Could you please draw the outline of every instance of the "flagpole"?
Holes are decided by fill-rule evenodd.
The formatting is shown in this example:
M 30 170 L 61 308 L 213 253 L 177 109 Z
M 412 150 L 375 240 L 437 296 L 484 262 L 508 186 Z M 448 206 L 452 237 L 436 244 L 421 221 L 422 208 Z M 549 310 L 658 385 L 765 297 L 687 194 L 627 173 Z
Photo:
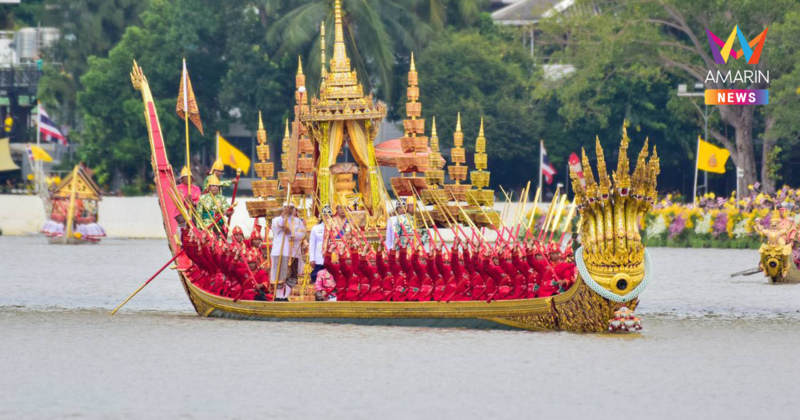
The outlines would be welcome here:
M 39 176 L 39 172 L 41 172 L 41 168 L 42 162 L 34 160 L 34 165 L 30 166 L 34 172 L 34 174 L 37 192 L 42 193 L 41 188 Z M 37 99 L 37 128 L 36 143 L 37 147 L 40 147 L 41 127 L 41 101 Z
M 215 162 L 218 158 L 219 160 L 219 140 L 220 134 L 218 130 L 216 133 L 216 140 L 215 145 L 216 149 L 215 150 Z
M 540 140 L 540 155 L 539 176 L 539 189 L 543 188 L 542 187 L 542 183 L 543 165 L 543 140 Z
M 695 172 L 693 192 L 693 204 L 697 205 L 697 195 L 698 173 L 699 156 L 700 150 L 700 136 L 698 136 L 697 147 L 696 159 L 695 168 Z
M 189 128 L 189 119 L 188 96 L 189 92 L 188 87 L 188 75 L 185 58 L 183 60 L 183 81 L 182 79 L 183 87 L 184 113 L 185 126 L 186 146 L 186 164 L 188 173 L 189 187 L 187 190 L 187 196 L 191 195 L 192 176 L 190 160 L 190 151 Z

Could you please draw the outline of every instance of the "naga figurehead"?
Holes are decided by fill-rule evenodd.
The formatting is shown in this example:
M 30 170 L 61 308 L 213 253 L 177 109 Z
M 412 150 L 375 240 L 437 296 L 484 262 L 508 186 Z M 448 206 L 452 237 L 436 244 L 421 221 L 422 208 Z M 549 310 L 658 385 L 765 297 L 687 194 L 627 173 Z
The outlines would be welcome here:
M 570 174 L 575 195 L 576 205 L 581 217 L 579 231 L 582 247 L 576 254 L 578 268 L 587 284 L 604 297 L 619 302 L 626 302 L 634 299 L 644 286 L 643 282 L 649 273 L 649 260 L 639 232 L 639 220 L 651 210 L 656 198 L 656 180 L 660 170 L 659 160 L 655 146 L 650 156 L 647 139 L 638 157 L 634 171 L 630 174 L 630 164 L 627 152 L 629 140 L 624 128 L 616 170 L 613 174 L 613 183 L 607 172 L 603 150 L 598 138 L 596 143 L 597 161 L 597 179 L 594 175 L 585 151 L 581 152 L 584 175 L 582 179 L 572 170 Z

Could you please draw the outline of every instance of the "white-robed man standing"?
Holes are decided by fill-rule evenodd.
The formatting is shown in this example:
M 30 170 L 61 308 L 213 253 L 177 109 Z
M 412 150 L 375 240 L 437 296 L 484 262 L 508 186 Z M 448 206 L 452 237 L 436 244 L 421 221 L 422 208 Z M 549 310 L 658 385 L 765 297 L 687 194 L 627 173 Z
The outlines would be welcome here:
M 410 243 L 410 234 L 413 238 L 413 226 L 410 219 L 406 214 L 406 207 L 407 205 L 405 197 L 400 197 L 395 208 L 395 215 L 389 218 L 386 225 L 386 235 L 385 242 L 388 250 L 397 250 L 401 247 L 406 248 Z
M 270 253 L 272 265 L 270 275 L 270 281 L 275 287 L 275 301 L 288 301 L 292 288 L 286 281 L 289 276 L 289 268 L 299 252 L 300 246 L 306 232 L 302 220 L 292 216 L 295 206 L 290 200 L 284 204 L 282 214 L 272 220 L 273 241 L 271 255 Z
M 311 228 L 309 242 L 309 257 L 314 265 L 314 267 L 310 275 L 311 283 L 316 283 L 318 272 L 324 269 L 324 253 L 327 231 L 326 226 L 330 219 L 332 214 L 331 208 L 329 205 L 325 205 L 322 210 L 322 214 L 318 224 Z

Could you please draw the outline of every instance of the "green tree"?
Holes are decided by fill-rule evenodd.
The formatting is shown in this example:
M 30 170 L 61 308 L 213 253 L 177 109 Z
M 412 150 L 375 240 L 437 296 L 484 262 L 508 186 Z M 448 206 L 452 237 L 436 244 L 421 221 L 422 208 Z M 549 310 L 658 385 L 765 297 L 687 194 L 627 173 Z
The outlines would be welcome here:
M 0 5 L 0 29 L 5 30 L 13 30 L 24 27 L 36 26 L 37 20 L 43 9 L 44 0 L 29 0 L 16 4 L 6 4 Z
M 417 14 L 416 1 L 410 0 L 344 0 L 342 4 L 345 26 L 345 39 L 352 64 L 358 71 L 368 90 L 374 84 L 379 97 L 389 100 L 393 99 L 394 67 L 399 57 L 408 57 L 411 51 L 420 49 L 433 35 L 433 28 Z M 267 44 L 278 46 L 273 52 L 279 56 L 287 52 L 303 55 L 309 74 L 320 74 L 320 22 L 325 21 L 327 46 L 329 51 L 334 41 L 334 2 L 330 0 L 287 1 L 279 6 L 273 2 L 266 2 L 270 7 L 264 7 L 263 27 L 267 28 Z M 444 0 L 431 0 L 437 21 L 444 18 L 439 14 L 440 6 L 449 3 Z M 316 90 L 317 78 L 308 78 L 309 87 Z M 330 59 L 330 50 L 326 55 Z
M 643 72 L 644 80 L 654 77 L 666 70 L 675 75 L 702 83 L 709 89 L 767 88 L 764 82 L 750 84 L 707 81 L 708 71 L 769 70 L 771 81 L 791 72 L 796 62 L 783 56 L 778 52 L 797 50 L 796 41 L 776 40 L 771 29 L 764 50 L 775 49 L 776 54 L 765 52 L 757 65 L 748 65 L 742 60 L 736 60 L 725 65 L 718 65 L 714 62 L 705 34 L 705 27 L 716 33 L 727 33 L 738 24 L 749 40 L 766 28 L 781 23 L 787 15 L 798 8 L 796 0 L 775 0 L 767 8 L 763 2 L 750 0 L 725 1 L 721 0 L 613 0 L 605 3 L 601 14 L 575 13 L 551 17 L 543 26 L 551 44 L 557 47 L 556 57 L 566 63 L 581 61 L 584 67 L 611 76 L 623 69 Z M 709 125 L 709 135 L 729 150 L 736 166 L 744 170 L 744 183 L 749 184 L 757 180 L 755 130 L 765 130 L 763 115 L 770 107 L 746 106 L 718 106 L 719 122 Z M 584 0 L 575 5 L 580 10 L 592 10 L 592 1 Z M 609 55 L 623 61 L 603 65 Z M 771 156 L 770 142 L 765 142 L 766 149 L 761 155 Z M 768 179 L 762 179 L 768 191 L 774 186 Z M 593 98 L 585 98 L 590 104 Z M 581 107 L 576 102 L 572 107 Z
M 78 91 L 82 89 L 80 79 L 87 70 L 90 56 L 105 57 L 113 46 L 117 44 L 128 26 L 139 24 L 141 14 L 148 4 L 148 0 L 45 0 L 46 6 L 41 14 L 43 25 L 55 27 L 60 30 L 61 35 L 59 41 L 45 54 L 46 63 L 44 75 L 40 80 L 39 96 L 48 105 L 55 106 L 62 110 L 63 122 L 75 126 L 78 120 L 76 99 Z
M 149 169 L 149 150 L 142 118 L 143 110 L 140 95 L 130 87 L 129 71 L 135 58 L 148 78 L 159 109 L 163 134 L 171 156 L 175 163 L 185 160 L 183 124 L 174 112 L 176 99 L 180 84 L 181 65 L 180 57 L 185 56 L 207 135 L 203 138 L 193 128 L 191 136 L 194 150 L 210 143 L 215 129 L 225 122 L 227 111 L 220 108 L 218 94 L 229 65 L 224 61 L 226 35 L 236 30 L 232 25 L 237 22 L 241 8 L 233 8 L 212 0 L 154 0 L 142 15 L 143 27 L 128 27 L 120 42 L 109 53 L 107 58 L 93 57 L 89 58 L 89 71 L 80 79 L 85 88 L 78 96 L 78 102 L 84 115 L 84 127 L 78 138 L 82 146 L 80 153 L 90 166 L 97 168 L 99 182 L 117 187 L 123 184 L 144 185 Z
M 492 185 L 502 184 L 506 187 L 519 187 L 533 177 L 534 170 L 530 164 L 530 157 L 538 154 L 538 142 L 542 126 L 541 114 L 533 99 L 533 82 L 532 63 L 520 44 L 495 33 L 486 34 L 473 31 L 449 33 L 434 42 L 420 54 L 416 55 L 416 63 L 419 74 L 420 96 L 425 117 L 429 121 L 435 115 L 442 149 L 452 147 L 452 135 L 455 128 L 457 112 L 461 112 L 466 149 L 473 151 L 481 117 L 484 117 Z

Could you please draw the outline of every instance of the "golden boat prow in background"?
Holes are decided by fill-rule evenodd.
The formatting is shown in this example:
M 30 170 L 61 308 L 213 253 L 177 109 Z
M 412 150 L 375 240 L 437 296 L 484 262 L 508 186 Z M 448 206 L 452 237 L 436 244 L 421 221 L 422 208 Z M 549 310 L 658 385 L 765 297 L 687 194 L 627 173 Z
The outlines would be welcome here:
M 771 219 L 769 228 L 763 228 L 759 219 L 754 225 L 755 229 L 765 240 L 759 250 L 760 260 L 759 267 L 772 284 L 779 284 L 800 283 L 800 273 L 793 259 L 791 243 L 787 243 L 786 239 L 791 227 L 782 225 L 782 220 L 776 210 Z

